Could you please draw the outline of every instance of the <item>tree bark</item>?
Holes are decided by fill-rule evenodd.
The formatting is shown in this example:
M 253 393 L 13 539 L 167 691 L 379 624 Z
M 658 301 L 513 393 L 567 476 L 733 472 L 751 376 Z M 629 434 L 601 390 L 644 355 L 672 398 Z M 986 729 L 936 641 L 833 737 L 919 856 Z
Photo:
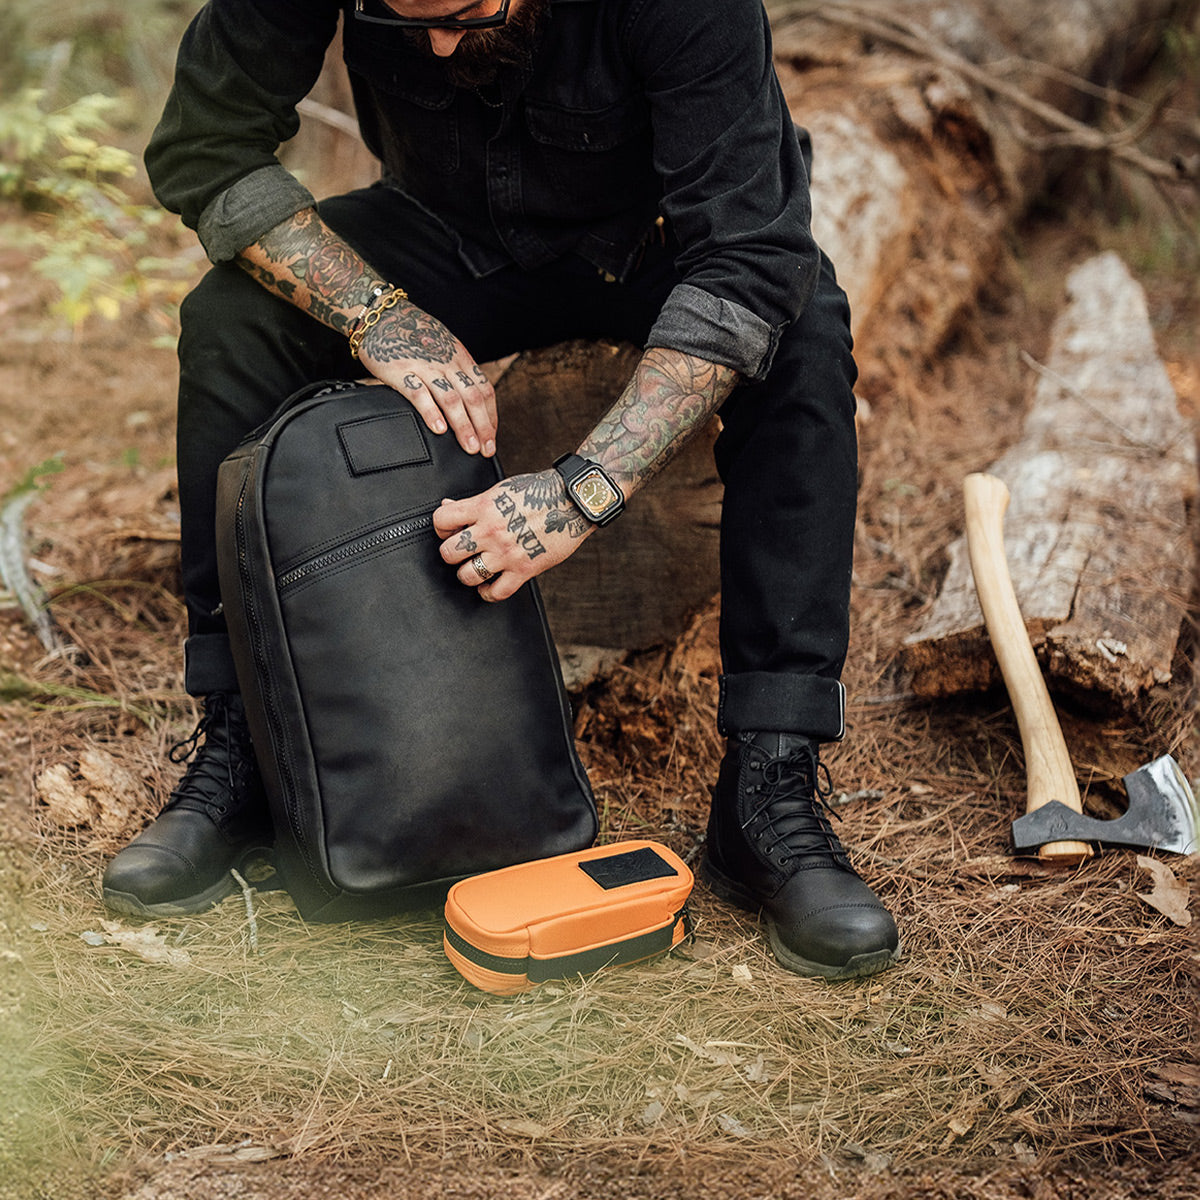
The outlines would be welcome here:
M 598 531 L 568 560 L 539 578 L 552 630 L 560 643 L 626 649 L 643 648 L 677 637 L 693 614 L 717 591 L 721 488 L 711 454 L 718 426 L 713 422 L 690 442 L 665 471 L 639 492 L 616 523 Z M 576 341 L 518 356 L 496 384 L 503 468 L 509 473 L 542 470 L 558 455 L 575 449 L 627 384 L 641 353 L 630 345 Z
M 989 470 L 1008 484 L 1011 496 L 1005 529 L 1006 554 L 1018 601 L 1048 683 L 1103 708 L 1132 706 L 1149 687 L 1168 682 L 1196 562 L 1187 513 L 1197 487 L 1196 448 L 1155 345 L 1142 290 L 1116 255 L 1108 253 L 1083 263 L 1068 278 L 1069 303 L 1054 325 L 1048 362 L 1038 368 L 1039 378 L 1021 440 Z M 904 643 L 903 660 L 918 694 L 937 698 L 992 684 L 999 679 L 971 577 L 964 539 L 950 548 L 950 565 L 940 594 L 921 628 Z

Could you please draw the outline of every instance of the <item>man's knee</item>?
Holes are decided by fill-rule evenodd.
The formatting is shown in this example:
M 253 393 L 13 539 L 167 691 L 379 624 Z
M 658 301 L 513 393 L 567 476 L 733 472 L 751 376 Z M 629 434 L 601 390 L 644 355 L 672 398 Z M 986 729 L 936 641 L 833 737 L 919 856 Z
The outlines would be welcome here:
M 784 331 L 768 378 L 779 377 L 812 381 L 812 389 L 835 400 L 849 398 L 857 378 L 857 368 L 854 360 L 850 309 L 846 295 L 837 283 L 832 264 L 822 254 L 822 265 L 817 288 L 809 304 L 799 318 Z
M 278 306 L 279 302 L 240 268 L 230 263 L 221 263 L 212 267 L 185 297 L 180 306 L 181 331 L 186 340 L 207 335 L 233 335 L 237 331 L 244 331 L 264 321 L 263 314 Z

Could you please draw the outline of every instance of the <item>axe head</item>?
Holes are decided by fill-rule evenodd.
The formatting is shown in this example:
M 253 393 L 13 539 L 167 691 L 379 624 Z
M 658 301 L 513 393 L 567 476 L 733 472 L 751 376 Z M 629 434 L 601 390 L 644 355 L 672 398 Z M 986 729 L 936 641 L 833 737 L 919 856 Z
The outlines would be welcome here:
M 1057 801 L 1045 804 L 1015 821 L 1012 826 L 1014 849 L 1019 854 L 1031 852 L 1050 841 L 1077 840 L 1105 846 L 1118 846 L 1190 854 L 1200 849 L 1200 809 L 1192 790 L 1178 765 L 1170 755 L 1164 755 L 1124 777 L 1128 800 L 1128 809 L 1121 817 L 1111 820 L 1099 820 L 1080 813 Z

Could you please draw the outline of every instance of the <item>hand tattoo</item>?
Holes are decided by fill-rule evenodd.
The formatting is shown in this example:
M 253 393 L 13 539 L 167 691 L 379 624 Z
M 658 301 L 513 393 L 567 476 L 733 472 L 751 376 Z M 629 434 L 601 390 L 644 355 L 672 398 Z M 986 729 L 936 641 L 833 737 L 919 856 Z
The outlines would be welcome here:
M 562 504 L 566 499 L 565 485 L 556 471 L 551 470 L 514 476 L 507 480 L 507 486 L 519 494 L 527 507 L 534 509 L 549 509 Z
M 546 533 L 566 532 L 573 540 L 584 536 L 589 527 L 589 522 L 575 509 L 575 507 L 560 509 L 551 509 L 546 515 L 544 527 Z
M 469 529 L 463 529 L 455 547 L 458 550 L 468 553 L 472 553 L 478 550 L 478 546 Z
M 449 363 L 456 353 L 456 340 L 442 323 L 415 306 L 401 302 L 390 310 L 369 332 L 363 344 L 371 356 L 381 362 L 411 359 L 434 363 Z
M 564 532 L 574 539 L 582 537 L 589 531 L 590 525 L 569 499 L 561 478 L 554 470 L 511 477 L 507 483 L 515 492 L 519 493 L 526 507 L 535 510 L 547 510 L 543 528 L 547 534 Z
M 540 542 L 535 531 L 528 528 L 527 518 L 518 508 L 517 503 L 507 491 L 502 491 L 494 498 L 494 505 L 501 515 L 507 518 L 507 528 L 531 560 L 546 552 L 545 546 Z

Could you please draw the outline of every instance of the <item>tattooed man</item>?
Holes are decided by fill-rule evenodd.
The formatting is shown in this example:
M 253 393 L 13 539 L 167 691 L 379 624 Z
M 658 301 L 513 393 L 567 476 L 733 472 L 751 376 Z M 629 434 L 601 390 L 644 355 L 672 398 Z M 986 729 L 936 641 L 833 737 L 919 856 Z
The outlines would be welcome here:
M 809 230 L 808 138 L 794 127 L 772 65 L 770 31 L 759 0 L 208 0 L 183 39 L 170 99 L 145 157 L 158 198 L 196 230 L 214 267 L 182 306 L 178 450 L 188 691 L 204 698 L 203 743 L 160 817 L 108 866 L 103 891 L 112 908 L 155 914 L 197 911 L 226 893 L 230 868 L 271 833 L 237 688 L 218 593 L 213 526 L 216 471 L 221 459 L 287 395 L 307 381 L 346 373 L 347 338 L 363 369 L 407 397 L 432 431 L 451 431 L 467 452 L 494 455 L 498 436 L 495 397 L 477 363 L 576 336 L 628 339 L 646 349 L 626 387 L 580 446 L 546 446 L 545 468 L 436 510 L 442 556 L 463 585 L 495 604 L 572 554 L 586 537 L 620 536 L 610 522 L 695 431 L 720 414 L 716 463 L 723 482 L 720 728 L 728 743 L 714 791 L 702 875 L 721 898 L 763 914 L 774 952 L 792 971 L 835 978 L 867 975 L 892 963 L 900 950 L 894 920 L 853 869 L 827 818 L 828 780 L 817 747 L 842 736 L 856 475 L 852 354 L 847 303 Z M 317 78 L 338 23 L 363 138 L 382 164 L 377 185 L 318 202 L 275 156 L 297 127 L 296 106 Z

